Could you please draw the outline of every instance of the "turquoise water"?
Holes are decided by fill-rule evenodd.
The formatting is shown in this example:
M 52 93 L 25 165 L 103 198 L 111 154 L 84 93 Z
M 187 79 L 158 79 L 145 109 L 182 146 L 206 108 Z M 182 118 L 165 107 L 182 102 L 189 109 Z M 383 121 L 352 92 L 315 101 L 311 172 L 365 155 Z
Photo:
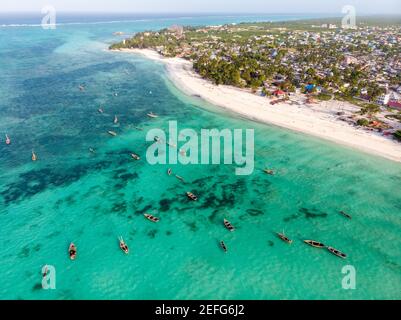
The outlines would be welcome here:
M 0 27 L 0 134 L 9 133 L 13 145 L 0 144 L 0 246 L 2 283 L 0 299 L 401 299 L 401 193 L 401 165 L 296 133 L 240 119 L 181 93 L 166 78 L 163 66 L 135 55 L 111 53 L 103 50 L 117 38 L 111 34 L 116 31 L 132 32 L 163 27 L 184 19 L 172 18 L 101 24 L 65 25 L 46 31 L 36 27 Z M 144 157 L 148 144 L 145 140 L 147 129 L 168 128 L 168 120 L 177 120 L 180 128 L 231 128 L 255 128 L 255 172 L 250 176 L 235 176 L 235 165 L 219 166 L 148 165 L 145 161 L 133 162 L 128 155 L 133 151 Z M 249 20 L 271 20 L 271 17 L 196 17 L 183 20 L 188 24 L 212 24 Z M 320 240 L 347 253 L 349 258 L 344 261 L 323 250 L 314 249 L 303 244 L 302 239 Z M 56 290 L 42 290 L 41 268 L 46 264 L 56 267 Z M 356 268 L 356 290 L 342 290 L 342 269 L 347 264 Z M 121 234 L 132 250 L 127 257 L 119 250 L 117 239 Z M 78 247 L 78 259 L 72 263 L 66 250 L 72 240 Z M 291 246 L 280 241 L 273 232 L 283 231 L 295 241 Z M 147 211 L 161 218 L 161 223 L 151 224 L 142 217 Z M 238 230 L 230 234 L 221 224 L 227 217 Z M 199 195 L 198 203 L 189 202 L 184 195 L 189 189 Z M 186 179 L 185 184 L 165 173 L 168 167 Z M 266 167 L 276 168 L 277 174 L 273 178 L 260 171 Z M 230 252 L 224 254 L 217 243 L 224 239 Z M 338 210 L 345 210 L 354 217 L 351 221 L 339 215 Z M 161 117 L 153 121 L 145 116 L 150 110 Z M 30 157 L 33 148 L 40 159 L 33 164 Z M 106 134 L 109 129 L 120 133 L 115 139 Z M 112 123 L 115 113 L 121 118 L 118 127 Z M 104 106 L 105 114 L 96 112 L 100 105 Z M 79 84 L 85 84 L 86 91 L 78 91 Z M 143 127 L 144 131 L 135 130 L 135 126 Z M 87 151 L 92 146 L 97 154 Z

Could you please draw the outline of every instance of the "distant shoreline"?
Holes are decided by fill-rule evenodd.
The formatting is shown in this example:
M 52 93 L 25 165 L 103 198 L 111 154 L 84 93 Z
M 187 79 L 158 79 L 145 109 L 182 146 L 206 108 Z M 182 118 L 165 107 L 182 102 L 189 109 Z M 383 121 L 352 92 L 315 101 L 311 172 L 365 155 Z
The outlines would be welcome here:
M 292 100 L 300 103 L 294 106 L 286 102 L 272 106 L 269 99 L 254 94 L 247 90 L 223 85 L 217 86 L 202 78 L 194 72 L 191 62 L 180 58 L 165 58 L 153 50 L 145 49 L 121 49 L 112 51 L 140 54 L 149 59 L 164 63 L 169 77 L 178 89 L 189 95 L 196 95 L 208 102 L 219 107 L 226 109 L 252 120 L 274 125 L 310 135 L 327 140 L 359 150 L 363 152 L 380 156 L 394 161 L 401 162 L 401 144 L 376 133 L 358 129 L 338 119 L 337 112 L 343 112 L 352 114 L 358 107 L 346 102 L 341 102 L 333 100 L 312 105 L 308 105 L 301 101 L 302 95 L 293 95 Z

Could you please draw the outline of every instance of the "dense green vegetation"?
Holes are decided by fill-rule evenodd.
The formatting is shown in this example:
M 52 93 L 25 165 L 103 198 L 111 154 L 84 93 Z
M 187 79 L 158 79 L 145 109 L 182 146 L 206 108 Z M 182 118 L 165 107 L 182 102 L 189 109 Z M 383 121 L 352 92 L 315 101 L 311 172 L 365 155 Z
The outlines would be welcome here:
M 361 108 L 361 112 L 360 112 L 362 115 L 367 114 L 374 114 L 379 112 L 380 111 L 380 107 L 378 105 L 372 104 L 366 104 Z
M 368 119 L 362 118 L 357 121 L 357 125 L 362 126 L 369 126 L 370 122 Z
M 328 94 L 321 93 L 317 95 L 317 98 L 322 101 L 328 101 L 332 99 L 332 95 Z
M 394 135 L 395 139 L 401 142 L 401 130 L 397 131 L 394 133 Z

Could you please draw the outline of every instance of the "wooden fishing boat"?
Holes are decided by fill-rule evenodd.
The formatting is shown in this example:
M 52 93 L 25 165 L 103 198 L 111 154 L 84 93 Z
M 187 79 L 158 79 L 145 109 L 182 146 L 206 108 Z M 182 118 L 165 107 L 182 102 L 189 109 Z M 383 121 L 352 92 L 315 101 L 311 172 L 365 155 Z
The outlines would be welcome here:
M 160 117 L 152 112 L 151 112 L 147 114 L 148 117 L 152 118 L 156 118 Z
M 220 244 L 221 248 L 226 252 L 228 251 L 226 246 L 223 240 L 222 242 L 221 240 Z
M 120 237 L 119 240 L 119 245 L 121 250 L 126 254 L 130 253 L 129 252 L 129 249 L 127 245 L 124 241 L 122 237 Z
M 118 124 L 119 121 L 117 116 L 115 114 L 114 120 L 114 124 Z
M 187 192 L 186 194 L 188 198 L 194 201 L 197 201 L 198 200 L 197 196 L 190 192 Z
M 102 114 L 104 113 L 104 110 L 101 108 L 100 109 L 99 107 L 98 112 Z
M 229 231 L 233 232 L 235 229 L 233 226 L 228 220 L 224 219 L 224 225 Z
M 75 260 L 76 258 L 77 253 L 77 249 L 75 245 L 73 244 L 75 243 L 71 243 L 69 247 L 69 255 L 71 260 Z
M 7 134 L 5 135 L 6 139 L 5 142 L 8 146 L 9 145 L 11 144 L 11 140 Z
M 325 248 L 326 246 L 322 243 L 317 241 L 311 240 L 304 240 L 305 243 L 313 247 L 318 248 Z
M 48 272 L 48 269 L 47 264 L 44 268 L 42 276 L 43 276 L 44 279 L 46 277 Z
M 139 159 L 140 161 L 140 156 L 134 153 L 132 153 L 131 156 L 133 159 L 138 161 Z
M 275 174 L 273 170 L 271 169 L 264 169 L 264 172 L 269 175 L 274 175 Z
M 340 214 L 349 219 L 353 219 L 351 218 L 353 217 L 344 211 L 340 211 Z
M 285 242 L 289 244 L 292 244 L 293 241 L 286 236 L 285 236 L 284 232 L 282 233 L 277 233 L 278 237 Z
M 173 148 L 176 148 L 178 146 L 176 144 L 169 142 L 167 142 L 167 146 L 168 145 Z
M 144 214 L 145 218 L 146 218 L 152 222 L 156 223 L 160 221 L 160 219 L 156 217 L 152 216 L 154 215 L 148 214 Z
M 32 153 L 32 161 L 37 161 L 37 156 L 33 150 Z
M 327 247 L 328 251 L 337 256 L 343 259 L 346 259 L 347 257 L 347 255 L 336 249 L 332 247 Z

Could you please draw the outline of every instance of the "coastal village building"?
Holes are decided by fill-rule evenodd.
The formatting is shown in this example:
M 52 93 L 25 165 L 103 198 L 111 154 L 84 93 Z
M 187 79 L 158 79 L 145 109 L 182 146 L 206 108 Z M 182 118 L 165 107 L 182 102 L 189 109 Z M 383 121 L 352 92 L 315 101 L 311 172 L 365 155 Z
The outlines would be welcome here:
M 381 95 L 377 98 L 376 102 L 381 105 L 387 105 L 389 103 L 390 99 L 390 94 L 383 94 Z
M 401 101 L 390 101 L 388 104 L 389 107 L 399 110 L 401 110 Z
M 278 97 L 282 97 L 286 95 L 286 93 L 284 91 L 280 90 L 275 90 L 273 93 L 274 96 Z
M 136 34 L 132 39 L 128 39 L 121 44 L 126 47 L 153 48 L 166 57 L 180 57 L 191 61 L 201 69 L 203 77 L 221 84 L 229 84 L 250 88 L 255 92 L 269 92 L 279 97 L 288 92 L 301 92 L 326 99 L 334 95 L 343 95 L 351 99 L 357 97 L 361 103 L 377 104 L 383 106 L 399 107 L 401 88 L 400 76 L 401 72 L 400 28 L 396 26 L 361 26 L 356 30 L 346 30 L 330 23 L 325 23 L 314 26 L 307 25 L 296 28 L 276 27 L 274 23 L 252 23 L 248 24 L 231 24 L 196 28 L 175 25 L 158 32 L 145 32 Z M 212 71 L 216 67 L 220 68 L 218 73 Z

